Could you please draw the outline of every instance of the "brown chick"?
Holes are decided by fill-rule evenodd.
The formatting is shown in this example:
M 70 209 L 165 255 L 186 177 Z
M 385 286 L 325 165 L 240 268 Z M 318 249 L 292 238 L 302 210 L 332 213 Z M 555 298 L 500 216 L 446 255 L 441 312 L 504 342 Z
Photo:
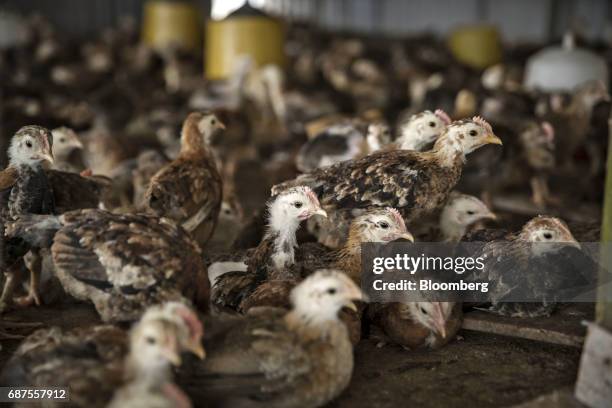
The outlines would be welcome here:
M 143 208 L 145 201 L 145 196 L 146 192 L 149 187 L 152 177 L 159 172 L 159 170 L 169 163 L 169 159 L 163 154 L 155 150 L 146 150 L 138 155 L 136 167 L 132 172 L 133 188 L 133 204 L 135 208 Z
M 454 338 L 462 323 L 462 308 L 460 303 L 452 302 L 428 302 L 403 302 L 373 303 L 369 305 L 367 313 L 369 320 L 383 331 L 387 339 L 408 349 L 414 349 L 424 347 L 435 349 L 442 347 Z M 385 343 L 381 342 L 379 346 Z
M 237 406 L 298 408 L 322 406 L 338 396 L 349 384 L 354 364 L 353 350 L 346 327 L 338 318 L 338 311 L 344 307 L 354 308 L 352 301 L 365 299 L 361 291 L 342 271 L 321 270 L 308 277 L 293 290 L 291 296 L 292 309 L 288 313 L 285 309 L 263 308 L 254 309 L 246 316 L 213 320 L 206 322 L 208 335 L 204 343 L 209 356 L 205 361 L 188 365 L 180 372 L 178 382 L 187 392 L 194 401 L 204 401 L 209 405 L 222 407 Z
M 148 210 L 154 214 L 167 217 L 173 219 L 192 235 L 197 242 L 202 246 L 208 241 L 215 228 L 222 200 L 222 181 L 217 168 L 214 157 L 209 148 L 210 139 L 215 132 L 225 128 L 213 113 L 196 113 L 190 114 L 184 122 L 181 137 L 181 150 L 179 156 L 173 161 L 161 169 L 152 179 L 145 196 L 145 204 Z
M 602 81 L 589 81 L 577 87 L 571 95 L 571 99 L 568 106 L 564 107 L 545 113 L 542 118 L 550 123 L 556 131 L 557 144 L 556 155 L 557 162 L 570 169 L 574 162 L 573 156 L 577 148 L 584 143 L 590 128 L 593 109 L 598 102 L 610 100 L 610 96 L 607 90 L 607 86 Z
M 200 248 L 187 232 L 170 220 L 142 214 L 115 214 L 100 210 L 89 209 L 69 212 L 59 216 L 24 216 L 6 227 L 7 236 L 20 238 L 36 247 L 50 248 L 59 281 L 66 292 L 78 299 L 92 302 L 104 322 L 132 321 L 138 318 L 149 305 L 185 298 L 192 300 L 200 308 L 207 309 L 209 294 L 209 283 Z
M 173 346 L 167 349 L 169 355 L 176 361 L 181 351 L 189 351 L 201 357 L 205 356 L 201 341 L 203 333 L 202 325 L 197 316 L 187 305 L 175 301 L 166 304 L 149 308 L 141 318 L 132 335 L 132 341 L 137 329 L 139 333 L 139 345 L 143 350 L 138 353 L 133 350 L 129 359 L 130 335 L 120 328 L 110 325 L 95 325 L 66 330 L 54 327 L 37 331 L 24 340 L 4 367 L 0 376 L 1 383 L 8 386 L 19 387 L 31 386 L 40 387 L 68 387 L 70 391 L 70 403 L 76 407 L 106 407 L 116 390 L 123 386 L 130 377 L 126 368 L 138 366 L 136 362 L 128 364 L 126 360 L 136 360 L 144 364 L 147 356 L 151 359 L 148 366 L 153 378 L 159 377 L 159 359 L 155 361 L 145 348 L 165 345 L 159 339 L 164 338 Z M 145 333 L 150 335 L 155 340 L 154 344 L 143 342 Z

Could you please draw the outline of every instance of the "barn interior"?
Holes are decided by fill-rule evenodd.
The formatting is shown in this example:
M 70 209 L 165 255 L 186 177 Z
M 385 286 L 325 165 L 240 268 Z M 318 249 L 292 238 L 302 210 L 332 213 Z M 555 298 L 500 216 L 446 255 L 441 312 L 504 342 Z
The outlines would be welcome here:
M 604 0 L 192 0 L 0 0 L 0 163 L 10 170 L 15 156 L 10 147 L 25 126 L 34 125 L 50 130 L 56 183 L 50 177 L 56 214 L 93 208 L 120 216 L 148 212 L 176 220 L 186 207 L 158 212 L 151 198 L 160 171 L 184 158 L 188 115 L 201 111 L 223 125 L 206 140 L 213 175 L 187 192 L 170 191 L 169 197 L 218 196 L 214 215 L 198 222 L 213 225 L 203 241 L 193 233 L 200 262 L 211 272 L 220 261 L 244 262 L 246 274 L 256 262 L 276 262 L 274 256 L 259 250 L 275 225 L 270 219 L 275 197 L 288 180 L 299 180 L 289 186 L 309 185 L 326 220 L 309 214 L 295 233 L 295 248 L 318 245 L 326 250 L 310 255 L 322 264 L 351 243 L 349 225 L 372 208 L 396 207 L 403 218 L 399 226 L 417 242 L 459 242 L 482 231 L 506 231 L 496 237 L 518 242 L 530 221 L 553 218 L 594 264 L 593 292 L 582 298 L 548 300 L 545 313 L 502 313 L 498 309 L 457 302 L 444 318 L 444 336 L 431 327 L 433 342 L 407 344 L 392 337 L 382 320 L 393 311 L 371 312 L 371 305 L 361 307 L 351 380 L 335 397 L 310 405 L 301 401 L 268 406 L 389 407 L 612 407 L 612 287 L 605 285 L 612 262 L 606 243 L 612 240 L 612 161 L 609 156 L 610 120 L 609 70 L 612 63 L 612 4 Z M 22 350 L 24 342 L 42 329 L 80 330 L 111 322 L 126 332 L 136 318 L 115 320 L 102 312 L 92 293 L 122 286 L 111 278 L 87 294 L 58 277 L 62 256 L 58 242 L 60 231 L 46 249 L 32 243 L 19 272 L 3 259 L 3 293 L 0 305 L 0 373 L 0 387 L 57 386 L 50 382 L 9 382 L 16 361 L 39 356 Z M 422 114 L 440 121 L 442 130 L 471 123 L 499 139 L 462 157 L 458 179 L 442 193 L 432 188 L 428 150 L 437 151 L 445 130 L 420 143 Z M 395 152 L 409 151 L 424 179 L 397 178 L 397 183 L 411 195 L 408 203 L 388 192 L 397 174 L 378 176 L 373 168 Z M 12 210 L 14 202 L 6 169 L 0 176 L 4 258 L 15 234 L 34 235 L 38 243 L 49 230 L 20 229 Z M 457 235 L 445 235 L 444 214 L 454 200 L 463 200 L 482 212 L 466 221 Z M 109 274 L 102 252 L 120 238 L 105 238 L 116 224 L 109 222 L 96 232 L 95 220 L 83 226 L 95 231 L 75 241 L 101 240 L 93 252 Z M 204 397 L 185 391 L 191 406 L 218 406 Z M 145 256 L 127 248 L 117 262 L 140 266 L 134 259 Z M 174 255 L 186 271 L 191 254 L 179 249 Z M 107 393 L 86 406 L 106 406 L 114 395 Z M 181 189 L 187 173 L 161 187 Z M 89 261 L 77 264 L 75 275 L 87 276 Z M 340 162 L 368 163 L 342 172 Z M 117 299 L 141 290 L 118 288 Z M 200 316 L 213 314 L 214 305 L 197 309 Z M 79 279 L 79 285 L 92 285 L 98 275 Z M 71 173 L 84 190 L 77 189 L 65 173 Z M 181 225 L 190 234 L 191 217 Z M 416 214 L 419 204 L 433 211 Z M 36 285 L 31 270 L 41 268 Z M 185 286 L 199 286 L 198 277 Z M 511 273 L 521 274 L 514 262 Z

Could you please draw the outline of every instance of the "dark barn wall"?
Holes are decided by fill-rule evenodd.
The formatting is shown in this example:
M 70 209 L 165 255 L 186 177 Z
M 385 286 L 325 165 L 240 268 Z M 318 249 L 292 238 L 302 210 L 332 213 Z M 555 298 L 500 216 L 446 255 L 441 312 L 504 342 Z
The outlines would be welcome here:
M 0 8 L 5 7 L 25 15 L 35 12 L 42 14 L 65 33 L 77 35 L 92 35 L 105 27 L 114 26 L 123 16 L 132 16 L 139 21 L 142 15 L 142 6 L 146 0 L 0 0 Z M 201 7 L 202 11 L 206 13 L 210 10 L 210 0 L 192 1 Z
M 443 34 L 457 25 L 482 21 L 498 25 L 505 39 L 511 41 L 544 41 L 560 37 L 569 27 L 589 38 L 611 37 L 612 33 L 612 3 L 608 0 L 253 0 L 254 4 L 262 6 L 272 13 L 291 19 L 310 21 L 327 29 L 368 33 L 380 33 L 396 36 L 425 31 L 431 31 Z M 43 14 L 64 31 L 72 34 L 89 35 L 105 27 L 116 24 L 121 16 L 130 15 L 140 20 L 144 0 L 0 0 L 0 5 L 25 14 L 37 11 Z M 214 1 L 224 2 L 228 0 L 193 0 L 207 16 Z

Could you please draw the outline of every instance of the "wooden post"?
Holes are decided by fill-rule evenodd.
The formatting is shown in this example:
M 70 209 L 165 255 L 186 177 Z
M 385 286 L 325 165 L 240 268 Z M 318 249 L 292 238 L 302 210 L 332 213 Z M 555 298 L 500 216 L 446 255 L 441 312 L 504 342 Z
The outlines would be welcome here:
M 583 350 L 575 392 L 576 399 L 591 408 L 608 408 L 612 399 L 612 371 L 610 366 L 612 359 L 612 301 L 612 289 L 609 284 L 604 285 L 600 284 L 606 281 L 604 271 L 612 271 L 612 254 L 608 253 L 606 246 L 612 242 L 612 116 L 609 121 L 609 144 L 607 162 L 607 169 L 603 207 L 601 265 L 597 299 L 596 318 L 597 322 L 589 325 L 588 332 Z
M 607 252 L 612 244 L 612 117 L 609 121 L 609 142 L 607 158 L 607 170 L 604 196 L 601 239 L 602 243 L 601 259 L 601 263 L 603 267 L 600 272 L 600 281 L 604 281 L 604 271 L 612 271 L 612 254 Z M 612 299 L 612 287 L 609 285 L 599 287 L 598 295 L 598 299 L 596 311 L 597 323 L 608 330 L 612 331 L 612 302 L 609 301 Z

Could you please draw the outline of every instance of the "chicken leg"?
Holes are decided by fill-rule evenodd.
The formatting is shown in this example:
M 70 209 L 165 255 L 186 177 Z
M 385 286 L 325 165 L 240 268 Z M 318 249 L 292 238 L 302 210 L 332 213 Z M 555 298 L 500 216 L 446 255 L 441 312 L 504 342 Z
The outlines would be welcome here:
M 20 260 L 11 265 L 5 270 L 4 275 L 4 280 L 2 292 L 0 296 L 0 314 L 7 310 L 7 309 L 12 302 L 12 297 L 16 287 L 22 281 L 24 264 L 22 259 L 18 259 Z
M 40 307 L 41 301 L 38 292 L 40 281 L 40 276 L 42 265 L 42 256 L 38 249 L 31 249 L 25 258 L 25 263 L 30 273 L 30 279 L 28 291 L 28 295 L 14 299 L 14 302 L 18 305 L 24 307 L 31 306 L 33 303 Z
M 532 200 L 535 205 L 540 208 L 544 208 L 550 204 L 555 205 L 559 205 L 560 201 L 558 197 L 553 196 L 550 192 L 547 181 L 545 176 L 536 176 L 531 178 L 530 182 L 532 190 Z

